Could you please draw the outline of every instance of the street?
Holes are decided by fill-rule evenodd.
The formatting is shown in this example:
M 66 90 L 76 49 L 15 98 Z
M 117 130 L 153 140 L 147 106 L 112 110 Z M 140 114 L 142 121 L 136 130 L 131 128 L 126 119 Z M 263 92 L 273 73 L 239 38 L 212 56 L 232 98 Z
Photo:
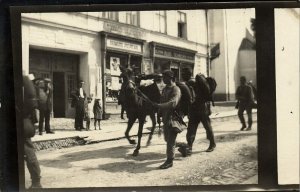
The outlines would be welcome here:
M 228 121 L 212 121 L 212 125 L 215 133 L 217 147 L 214 152 L 209 153 L 205 152 L 208 145 L 205 132 L 202 125 L 199 126 L 196 139 L 194 144 L 192 156 L 183 158 L 176 148 L 176 155 L 173 167 L 166 170 L 161 170 L 157 167 L 164 162 L 166 158 L 165 154 L 166 146 L 163 136 L 154 135 L 150 146 L 146 147 L 148 135 L 143 135 L 140 153 L 137 157 L 132 156 L 134 146 L 129 144 L 127 140 L 123 139 L 61 149 L 49 151 L 38 151 L 37 155 L 40 162 L 42 179 L 41 182 L 44 188 L 96 187 L 151 186 L 188 185 L 216 185 L 239 184 L 257 184 L 257 125 L 255 120 L 251 131 L 239 131 L 240 125 L 237 117 Z M 177 136 L 177 142 L 185 142 L 186 130 Z M 27 169 L 25 169 L 26 188 L 30 186 L 30 177 Z M 134 131 L 130 134 L 136 134 Z

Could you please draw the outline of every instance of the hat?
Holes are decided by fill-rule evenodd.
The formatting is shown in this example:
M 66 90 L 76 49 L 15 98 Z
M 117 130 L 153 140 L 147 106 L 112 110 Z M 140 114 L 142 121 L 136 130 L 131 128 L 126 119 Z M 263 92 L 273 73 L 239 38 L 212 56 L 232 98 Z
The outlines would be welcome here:
M 47 82 L 51 82 L 51 79 L 49 78 L 45 78 L 44 81 Z
M 79 83 L 84 83 L 84 81 L 82 80 L 80 80 Z
M 174 73 L 170 70 L 166 70 L 161 74 L 164 76 L 171 77 L 169 78 L 174 78 Z

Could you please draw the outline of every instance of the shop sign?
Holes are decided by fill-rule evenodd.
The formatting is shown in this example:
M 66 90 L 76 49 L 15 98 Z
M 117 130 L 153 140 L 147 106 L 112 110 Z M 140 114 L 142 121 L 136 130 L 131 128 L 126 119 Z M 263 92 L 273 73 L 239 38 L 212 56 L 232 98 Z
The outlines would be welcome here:
M 167 50 L 159 48 L 156 47 L 155 50 L 155 55 L 158 56 L 162 56 L 176 58 L 180 60 L 188 60 L 194 62 L 194 54 L 190 54 L 185 52 L 180 52 L 171 50 Z
M 108 22 L 104 23 L 104 31 L 110 32 L 113 33 L 120 35 L 122 35 L 136 38 L 140 39 L 144 37 L 145 33 L 137 29 L 126 27 L 119 24 L 111 23 L 106 23 Z
M 132 43 L 127 42 L 113 39 L 109 39 L 108 37 L 107 42 L 107 47 L 110 48 L 114 48 L 123 50 L 128 51 L 136 52 L 141 53 L 142 51 L 142 46 L 140 44 Z

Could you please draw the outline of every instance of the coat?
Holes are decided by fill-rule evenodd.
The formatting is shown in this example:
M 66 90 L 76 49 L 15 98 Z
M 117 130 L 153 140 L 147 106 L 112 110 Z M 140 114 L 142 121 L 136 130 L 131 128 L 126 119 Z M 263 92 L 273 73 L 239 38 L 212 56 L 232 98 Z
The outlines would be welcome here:
M 93 108 L 94 118 L 96 120 L 101 120 L 102 118 L 102 108 L 100 104 L 100 103 L 95 101 Z

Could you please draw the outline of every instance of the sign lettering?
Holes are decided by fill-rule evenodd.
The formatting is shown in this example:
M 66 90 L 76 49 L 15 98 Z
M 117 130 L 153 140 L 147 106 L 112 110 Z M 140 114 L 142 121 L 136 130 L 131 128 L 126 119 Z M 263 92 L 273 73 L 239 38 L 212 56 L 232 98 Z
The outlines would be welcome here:
M 139 44 L 126 42 L 113 39 L 109 39 L 108 37 L 107 42 L 107 47 L 109 48 L 113 48 L 129 51 L 141 53 L 142 51 L 142 46 Z

